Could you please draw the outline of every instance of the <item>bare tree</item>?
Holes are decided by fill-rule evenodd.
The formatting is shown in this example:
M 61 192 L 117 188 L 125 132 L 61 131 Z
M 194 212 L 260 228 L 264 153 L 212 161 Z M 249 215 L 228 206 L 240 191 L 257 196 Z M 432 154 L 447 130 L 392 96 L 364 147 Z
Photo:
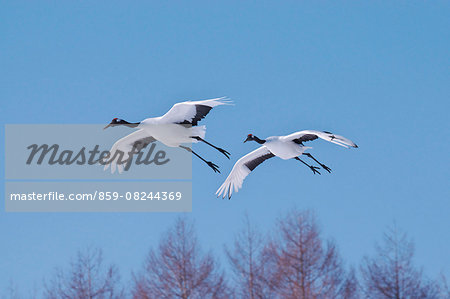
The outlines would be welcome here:
M 336 248 L 333 242 L 329 241 L 323 244 L 314 215 L 308 211 L 293 210 L 283 218 L 279 220 L 275 236 L 265 250 L 265 255 L 270 262 L 273 270 L 268 277 L 268 282 L 279 298 L 301 298 L 306 299 L 317 298 L 355 298 L 356 283 L 354 274 L 348 275 L 344 269 Z
M 19 286 L 11 280 L 10 279 L 10 283 L 6 290 L 0 297 L 0 298 L 5 299 L 20 299 L 25 298 L 30 299 L 34 299 L 38 298 L 38 294 L 40 293 L 37 288 L 35 284 L 27 291 L 20 290 Z M 30 287 L 29 283 L 28 285 L 27 283 L 27 287 Z M 28 293 L 25 296 L 24 293 Z
M 235 294 L 244 299 L 269 298 L 274 297 L 265 279 L 267 270 L 266 269 L 267 264 L 264 259 L 263 250 L 265 246 L 265 241 L 258 230 L 251 225 L 248 215 L 246 213 L 244 220 L 244 228 L 236 235 L 232 250 L 226 247 L 225 246 L 225 251 L 235 276 Z
M 356 272 L 354 268 L 351 268 L 348 273 L 343 284 L 341 290 L 340 288 L 339 296 L 340 298 L 351 299 L 360 299 L 361 297 L 360 289 L 358 280 L 356 276 Z
M 171 229 L 161 238 L 159 246 L 157 250 L 152 249 L 149 253 L 142 272 L 134 277 L 134 287 L 132 291 L 134 298 L 180 298 L 184 299 L 193 298 L 228 298 L 228 292 L 223 274 L 218 271 L 218 266 L 211 253 L 202 254 L 195 234 L 193 225 L 189 223 L 183 218 L 179 218 Z
M 365 257 L 361 266 L 361 270 L 363 281 L 363 288 L 365 295 L 369 298 L 378 298 L 382 299 L 386 298 L 401 299 L 438 298 L 438 289 L 435 283 L 427 280 L 423 276 L 422 271 L 415 268 L 412 260 L 414 253 L 414 246 L 412 241 L 408 239 L 405 233 L 399 232 L 395 225 L 388 228 L 384 234 L 382 246 L 376 244 L 376 254 L 372 257 Z
M 106 267 L 103 266 L 102 250 L 89 248 L 84 251 L 79 251 L 76 257 L 71 263 L 69 269 L 65 270 L 60 268 L 56 270 L 52 280 L 49 284 L 45 284 L 44 298 L 54 299 L 104 299 L 123 298 L 124 294 L 119 285 L 119 274 L 117 268 L 113 265 Z
M 11 279 L 10 278 L 9 284 L 6 290 L 2 295 L 1 298 L 4 299 L 20 299 L 24 297 L 20 294 L 19 289 L 16 283 Z
M 440 287 L 439 285 L 440 293 L 440 298 L 445 299 L 450 299 L 450 288 L 446 277 L 444 273 L 441 273 L 440 276 Z

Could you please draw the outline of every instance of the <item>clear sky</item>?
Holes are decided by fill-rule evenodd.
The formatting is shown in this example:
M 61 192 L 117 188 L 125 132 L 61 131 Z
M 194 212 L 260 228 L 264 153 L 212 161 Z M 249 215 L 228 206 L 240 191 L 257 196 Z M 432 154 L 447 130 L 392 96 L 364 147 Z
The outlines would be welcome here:
M 208 125 L 207 139 L 233 153 L 231 162 L 205 145 L 197 144 L 195 149 L 221 166 L 222 175 L 215 174 L 197 159 L 193 159 L 193 212 L 188 216 L 195 219 L 200 240 L 205 249 L 212 249 L 220 255 L 240 227 L 245 211 L 262 229 L 271 228 L 279 215 L 293 207 L 313 209 L 317 214 L 324 236 L 335 238 L 344 260 L 356 266 L 365 254 L 370 254 L 385 228 L 394 221 L 413 238 L 416 244 L 416 261 L 432 278 L 444 269 L 449 275 L 450 259 L 449 116 L 450 106 L 450 4 L 446 1 L 386 1 L 368 2 L 302 1 L 234 1 L 145 2 L 88 1 L 57 2 L 2 1 L 0 13 L 0 107 L 2 123 L 108 123 L 114 116 L 134 121 L 163 114 L 176 102 L 226 96 L 232 98 L 236 105 L 216 108 L 201 123 Z M 103 248 L 107 260 L 117 263 L 125 280 L 129 279 L 131 270 L 138 270 L 148 250 L 179 214 L 171 213 L 5 213 L 3 203 L 0 208 L 0 294 L 11 278 L 20 286 L 39 285 L 55 266 L 66 265 L 77 249 L 91 245 Z M 249 132 L 259 137 L 288 134 L 303 129 L 328 130 L 354 140 L 361 148 L 348 150 L 323 141 L 312 142 L 316 156 L 334 170 L 332 174 L 316 175 L 296 161 L 270 160 L 259 167 L 245 180 L 243 189 L 229 201 L 216 199 L 214 193 L 239 157 L 256 148 L 256 143 L 242 143 Z M 1 131 L 1 162 L 4 167 L 4 130 Z

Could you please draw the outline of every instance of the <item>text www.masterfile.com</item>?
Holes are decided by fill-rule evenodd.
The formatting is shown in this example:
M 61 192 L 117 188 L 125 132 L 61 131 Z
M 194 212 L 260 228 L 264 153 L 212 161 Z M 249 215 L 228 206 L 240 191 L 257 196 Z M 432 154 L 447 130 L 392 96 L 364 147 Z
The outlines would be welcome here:
M 176 191 L 150 191 L 146 192 L 144 191 L 140 192 L 134 191 L 135 192 L 98 191 L 87 193 L 67 193 L 52 191 L 43 193 L 39 192 L 17 193 L 10 193 L 9 200 L 14 201 L 87 201 L 94 201 L 98 200 L 102 201 L 117 200 L 137 200 L 176 201 L 181 200 L 183 196 L 182 192 Z

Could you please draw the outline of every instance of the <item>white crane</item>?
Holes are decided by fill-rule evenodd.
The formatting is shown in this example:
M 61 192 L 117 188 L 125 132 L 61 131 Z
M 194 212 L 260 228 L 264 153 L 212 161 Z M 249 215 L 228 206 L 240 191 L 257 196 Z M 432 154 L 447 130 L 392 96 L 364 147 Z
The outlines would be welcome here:
M 303 146 L 303 142 L 310 141 L 320 138 L 347 148 L 351 147 L 355 148 L 359 147 L 350 140 L 342 136 L 336 135 L 329 132 L 324 132 L 312 130 L 304 130 L 285 136 L 273 136 L 263 140 L 251 134 L 249 134 L 244 142 L 253 141 L 263 145 L 262 146 L 244 156 L 237 161 L 226 179 L 216 192 L 216 196 L 224 198 L 227 196 L 230 200 L 233 192 L 237 192 L 242 186 L 244 179 L 260 164 L 266 160 L 275 156 L 285 160 L 292 158 L 301 162 L 306 165 L 315 173 L 320 174 L 317 167 L 308 164 L 298 157 L 304 155 L 312 159 L 327 171 L 331 173 L 331 169 L 317 160 L 310 154 L 304 152 L 312 147 Z
M 104 167 L 105 171 L 111 165 L 111 172 L 114 173 L 116 169 L 121 173 L 129 158 L 151 143 L 157 140 L 169 147 L 179 147 L 191 152 L 203 161 L 216 172 L 220 172 L 217 165 L 204 159 L 190 148 L 181 144 L 202 142 L 214 148 L 223 154 L 229 159 L 230 153 L 204 140 L 206 130 L 206 126 L 197 126 L 199 121 L 205 117 L 211 109 L 217 106 L 232 103 L 226 97 L 212 99 L 199 101 L 186 101 L 175 104 L 167 113 L 160 117 L 148 118 L 140 122 L 135 123 L 131 123 L 119 118 L 115 118 L 103 129 L 121 125 L 139 129 L 136 131 L 126 136 L 115 142 L 110 151 L 110 155 Z M 116 152 L 121 154 L 117 156 Z

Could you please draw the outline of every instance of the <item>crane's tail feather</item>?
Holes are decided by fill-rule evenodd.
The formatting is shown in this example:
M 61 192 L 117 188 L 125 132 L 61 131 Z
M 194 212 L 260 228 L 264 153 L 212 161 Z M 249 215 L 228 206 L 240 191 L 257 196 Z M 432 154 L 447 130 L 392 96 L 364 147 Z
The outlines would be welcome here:
M 197 126 L 191 127 L 191 136 L 197 136 L 203 139 L 205 138 L 206 132 L 206 126 L 204 125 L 200 126 Z M 197 140 L 192 140 L 193 143 L 200 142 Z

